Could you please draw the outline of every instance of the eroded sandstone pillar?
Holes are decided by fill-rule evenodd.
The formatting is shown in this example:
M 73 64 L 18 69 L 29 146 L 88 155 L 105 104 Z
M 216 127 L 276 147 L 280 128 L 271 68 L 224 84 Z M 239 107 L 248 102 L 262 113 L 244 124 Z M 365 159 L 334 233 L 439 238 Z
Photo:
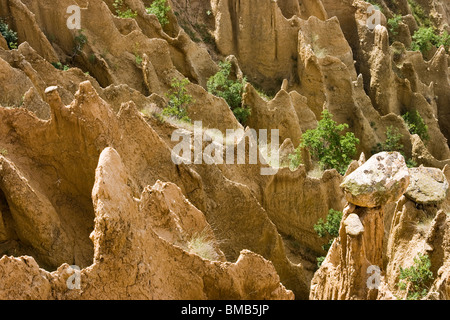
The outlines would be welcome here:
M 397 201 L 406 191 L 410 181 L 409 172 L 404 159 L 398 152 L 384 152 L 373 156 L 367 162 L 345 178 L 341 186 L 344 191 L 348 204 L 344 211 L 338 238 L 334 242 L 328 253 L 326 258 L 321 267 L 315 274 L 311 284 L 310 299 L 334 299 L 338 300 L 359 299 L 376 299 L 382 275 L 384 220 L 384 208 L 387 203 Z

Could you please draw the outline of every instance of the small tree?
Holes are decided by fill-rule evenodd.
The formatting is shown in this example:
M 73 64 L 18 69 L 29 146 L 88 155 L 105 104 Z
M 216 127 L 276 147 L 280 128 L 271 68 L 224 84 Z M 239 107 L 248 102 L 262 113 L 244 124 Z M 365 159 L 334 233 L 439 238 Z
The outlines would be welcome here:
M 216 96 L 224 98 L 240 123 L 245 124 L 250 114 L 250 109 L 242 105 L 242 96 L 245 85 L 247 83 L 246 78 L 242 79 L 232 80 L 230 79 L 231 69 L 231 62 L 219 62 L 220 70 L 208 80 L 207 85 L 208 92 Z
M 318 221 L 317 224 L 313 227 L 315 232 L 317 233 L 320 238 L 328 237 L 330 238 L 329 242 L 323 245 L 322 248 L 324 251 L 328 252 L 335 238 L 339 236 L 339 229 L 343 214 L 341 211 L 333 210 L 335 209 L 330 209 L 325 222 L 321 217 Z M 317 258 L 319 268 L 326 256 L 321 257 Z
M 429 283 L 433 280 L 433 274 L 430 269 L 431 267 L 431 262 L 428 256 L 420 253 L 414 259 L 414 265 L 409 268 L 404 269 L 400 266 L 400 280 L 398 286 L 401 291 L 407 291 L 407 300 L 417 300 L 421 299 L 427 295 L 429 289 L 428 287 Z
M 166 94 L 169 100 L 168 105 L 163 111 L 163 115 L 168 116 L 172 116 L 183 121 L 190 122 L 192 120 L 188 117 L 187 110 L 194 101 L 191 95 L 187 93 L 186 87 L 189 83 L 188 79 L 179 80 L 173 79 L 172 81 L 171 88 L 167 94 Z
M 332 114 L 327 110 L 322 111 L 322 117 L 316 129 L 306 131 L 302 137 L 301 147 L 308 149 L 312 157 L 318 161 L 322 169 L 335 169 L 342 174 L 344 174 L 353 158 L 356 153 L 356 145 L 360 142 L 351 131 L 345 134 L 341 133 L 348 128 L 348 124 L 338 124 L 332 120 Z
M 170 6 L 167 4 L 167 0 L 155 0 L 148 9 L 147 7 L 146 10 L 149 15 L 150 14 L 154 14 L 158 19 L 162 27 L 165 27 L 169 22 L 168 16 L 167 15 L 170 10 Z

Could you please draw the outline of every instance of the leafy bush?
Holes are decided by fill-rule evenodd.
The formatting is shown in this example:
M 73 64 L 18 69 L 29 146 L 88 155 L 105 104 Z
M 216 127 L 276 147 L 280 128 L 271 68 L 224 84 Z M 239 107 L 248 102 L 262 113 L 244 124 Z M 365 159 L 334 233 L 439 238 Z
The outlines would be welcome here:
M 421 27 L 416 31 L 412 37 L 413 41 L 411 45 L 411 49 L 415 51 L 421 51 L 422 53 L 426 53 L 430 51 L 435 44 L 437 43 L 437 38 L 434 31 L 432 27 L 424 28 L 426 27 Z
M 401 141 L 403 137 L 403 135 L 399 132 L 398 128 L 393 129 L 393 126 L 389 126 L 386 131 L 386 138 L 385 142 L 381 143 L 378 143 L 372 150 L 372 154 L 375 154 L 381 152 L 392 152 L 396 151 L 402 153 L 403 153 L 403 149 L 404 147 Z
M 247 81 L 245 77 L 241 80 L 230 80 L 231 66 L 231 62 L 219 62 L 220 70 L 208 80 L 207 85 L 208 92 L 225 99 L 236 117 L 240 123 L 245 124 L 251 113 L 250 109 L 242 105 L 242 96 L 245 85 Z
M 398 34 L 398 30 L 399 24 L 402 20 L 402 15 L 400 14 L 396 14 L 392 18 L 388 20 L 388 24 L 390 33 L 395 36 L 396 35 Z
M 408 129 L 411 134 L 417 134 L 424 141 L 426 141 L 430 139 L 429 135 L 428 134 L 428 127 L 425 123 L 419 112 L 416 110 L 410 112 L 406 112 L 402 117 L 407 125 Z
M 322 248 L 324 251 L 328 252 L 335 238 L 339 236 L 340 223 L 342 219 L 343 213 L 334 209 L 330 209 L 325 222 L 322 218 L 318 220 L 317 225 L 314 225 L 314 230 L 320 238 L 328 237 L 330 238 L 329 242 L 323 245 Z M 322 263 L 325 257 L 317 258 L 319 268 Z
M 359 141 L 352 132 L 347 132 L 345 135 L 341 133 L 350 126 L 343 124 L 338 125 L 335 121 L 332 120 L 332 114 L 327 110 L 322 111 L 322 119 L 320 120 L 317 128 L 305 132 L 302 137 L 301 147 L 308 149 L 312 157 L 318 161 L 322 169 L 335 169 L 342 174 L 344 174 L 353 158 L 356 153 L 356 146 L 359 142 Z
M 445 30 L 439 37 L 436 45 L 437 47 L 444 46 L 447 52 L 449 52 L 450 48 L 450 34 Z
M 0 18 L 0 32 L 5 39 L 9 48 L 12 49 L 17 49 L 17 44 L 18 40 L 17 33 L 10 29 L 8 24 Z
M 172 116 L 183 121 L 187 122 L 191 122 L 191 119 L 188 117 L 187 110 L 192 103 L 193 103 L 193 99 L 191 95 L 187 93 L 186 87 L 189 83 L 188 79 L 179 80 L 173 79 L 171 84 L 171 88 L 167 94 L 169 100 L 168 105 L 163 111 L 163 115 L 168 116 Z
M 443 46 L 447 52 L 450 50 L 450 36 L 446 30 L 441 34 L 436 34 L 434 27 L 421 27 L 416 31 L 412 37 L 413 41 L 411 45 L 411 49 L 415 51 L 420 51 L 425 54 L 431 50 L 433 46 L 438 47 Z
M 169 18 L 168 20 L 167 14 L 170 10 L 170 6 L 167 4 L 167 0 L 155 0 L 148 9 L 147 7 L 146 10 L 149 15 L 150 14 L 154 14 L 158 19 L 162 27 L 163 27 L 169 23 Z
M 113 5 L 114 8 L 118 17 L 123 18 L 136 18 L 137 16 L 137 12 L 132 11 L 130 8 L 126 8 L 126 7 L 123 1 L 124 0 L 114 0 Z M 124 10 L 125 7 L 126 9 Z
M 428 291 L 428 285 L 433 279 L 433 274 L 430 269 L 431 267 L 431 262 L 428 255 L 422 255 L 420 252 L 414 260 L 414 265 L 409 268 L 404 269 L 400 266 L 400 280 L 398 286 L 401 291 L 407 291 L 407 300 L 417 300 L 421 299 L 427 295 Z

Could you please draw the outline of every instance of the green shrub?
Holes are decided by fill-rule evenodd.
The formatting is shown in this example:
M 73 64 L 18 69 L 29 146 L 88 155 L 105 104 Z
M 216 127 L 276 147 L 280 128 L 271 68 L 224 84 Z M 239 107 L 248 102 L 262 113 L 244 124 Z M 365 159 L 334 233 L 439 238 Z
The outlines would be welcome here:
M 298 148 L 296 148 L 294 153 L 289 155 L 289 168 L 292 170 L 294 170 L 298 168 L 302 163 L 302 155 L 301 153 L 302 149 L 300 145 Z
M 124 0 L 114 0 L 113 5 L 114 8 L 116 12 L 116 15 L 121 18 L 136 18 L 137 16 L 137 12 L 132 11 L 131 9 L 126 7 L 123 1 Z
M 428 255 L 422 255 L 420 252 L 417 257 L 414 258 L 414 265 L 409 268 L 404 269 L 400 266 L 400 280 L 398 286 L 401 291 L 407 291 L 407 300 L 417 300 L 421 299 L 427 295 L 429 289 L 428 287 L 429 283 L 433 280 L 433 274 L 430 269 L 431 267 L 431 262 Z
M 450 36 L 446 30 L 441 34 L 437 34 L 433 27 L 421 27 L 416 31 L 412 37 L 413 41 L 411 45 L 411 49 L 415 51 L 420 51 L 425 54 L 431 50 L 434 46 L 438 48 L 443 45 L 447 53 L 450 49 Z
M 245 77 L 241 80 L 230 80 L 231 66 L 231 62 L 219 62 L 220 70 L 208 80 L 207 85 L 208 92 L 216 96 L 224 98 L 240 123 L 245 124 L 251 113 L 250 109 L 242 105 L 242 96 L 245 85 L 247 82 Z
M 170 6 L 167 4 L 167 0 L 155 0 L 148 9 L 147 7 L 146 10 L 149 15 L 150 14 L 154 14 L 158 19 L 162 27 L 166 26 L 169 22 L 169 20 L 167 14 L 170 10 Z
M 403 155 L 403 150 L 404 146 L 401 142 L 403 135 L 399 132 L 398 128 L 393 129 L 393 126 L 389 126 L 386 131 L 386 138 L 385 142 L 381 143 L 378 143 L 372 150 L 372 154 L 375 154 L 381 152 L 392 152 L 396 151 L 402 153 Z
M 412 37 L 413 41 L 411 45 L 411 49 L 415 51 L 420 51 L 425 54 L 431 50 L 433 46 L 437 43 L 438 40 L 433 28 L 431 27 L 425 28 L 427 27 L 421 27 L 416 31 Z
M 432 23 L 429 17 L 426 13 L 424 9 L 414 0 L 408 0 L 408 3 L 411 9 L 413 15 L 415 19 L 419 26 L 420 27 L 431 27 Z
M 17 33 L 10 29 L 8 24 L 0 18 L 0 32 L 5 39 L 9 48 L 12 49 L 17 49 L 18 41 Z
M 396 14 L 392 18 L 388 20 L 388 24 L 390 33 L 395 36 L 396 35 L 398 34 L 398 30 L 399 24 L 402 20 L 402 15 L 400 14 Z
M 411 134 L 417 134 L 424 141 L 428 141 L 430 138 L 428 134 L 428 127 L 425 123 L 419 112 L 416 110 L 410 112 L 406 112 L 402 117 L 407 125 L 408 129 Z
M 439 37 L 436 44 L 437 47 L 444 46 L 447 52 L 449 52 L 450 50 L 450 34 L 445 30 Z
M 413 168 L 418 166 L 418 163 L 413 159 L 408 159 L 406 162 L 407 167 L 409 168 Z
M 61 70 L 66 71 L 70 69 L 70 66 L 66 65 L 64 65 L 60 62 L 55 62 L 51 63 L 55 68 Z
M 163 111 L 163 115 L 167 116 L 171 116 L 183 121 L 187 122 L 191 122 L 191 120 L 188 116 L 187 110 L 194 101 L 191 95 L 187 93 L 186 87 L 189 83 L 188 79 L 179 80 L 173 79 L 171 84 L 171 88 L 167 94 L 169 100 L 168 105 Z
M 84 32 L 83 30 L 79 30 L 78 35 L 75 36 L 74 40 L 75 44 L 74 49 L 74 55 L 81 53 L 81 52 L 86 44 L 87 44 L 88 40 L 86 36 L 83 32 Z
M 305 132 L 302 137 L 301 147 L 308 149 L 313 159 L 318 161 L 322 169 L 335 169 L 342 174 L 344 174 L 353 158 L 356 153 L 356 146 L 359 142 L 359 141 L 352 132 L 347 132 L 345 135 L 341 132 L 350 127 L 346 124 L 337 125 L 335 121 L 332 120 L 332 114 L 327 110 L 322 111 L 322 119 L 320 120 L 317 128 Z
M 322 248 L 324 251 L 328 252 L 335 238 L 339 236 L 339 229 L 343 214 L 341 211 L 333 210 L 335 209 L 330 209 L 325 222 L 322 218 L 318 220 L 317 224 L 313 227 L 315 231 L 321 239 L 325 237 L 330 238 L 329 242 L 323 245 Z M 317 258 L 319 268 L 325 258 L 325 257 Z

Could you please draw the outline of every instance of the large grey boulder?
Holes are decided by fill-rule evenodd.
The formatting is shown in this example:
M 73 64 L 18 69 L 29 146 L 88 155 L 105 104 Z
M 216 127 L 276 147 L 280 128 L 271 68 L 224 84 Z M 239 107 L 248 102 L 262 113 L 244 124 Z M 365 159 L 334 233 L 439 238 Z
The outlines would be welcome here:
M 344 190 L 347 201 L 357 206 L 371 208 L 382 206 L 388 203 L 397 201 L 406 191 L 410 181 L 410 175 L 404 158 L 399 152 L 381 152 L 371 157 L 368 161 L 345 178 L 341 186 Z
M 411 175 L 410 184 L 406 191 L 405 196 L 416 203 L 428 205 L 431 204 L 441 204 L 446 198 L 449 186 L 447 179 L 441 170 L 436 168 L 421 167 L 417 168 L 412 168 L 409 170 Z

